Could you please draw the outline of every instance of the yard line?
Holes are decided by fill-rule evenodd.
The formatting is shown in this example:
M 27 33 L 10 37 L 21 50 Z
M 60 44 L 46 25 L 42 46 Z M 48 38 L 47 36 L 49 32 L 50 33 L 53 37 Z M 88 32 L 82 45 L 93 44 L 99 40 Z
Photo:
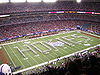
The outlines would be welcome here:
M 27 60 L 25 61 L 27 61 L 29 65 L 33 65 Z M 17 43 L 17 45 L 19 45 L 22 49 L 22 46 Z
M 67 53 L 66 51 L 62 49 L 63 52 Z M 63 53 L 58 51 L 60 54 L 63 54 Z M 66 55 L 64 54 L 64 55 Z
M 58 57 L 58 56 L 53 50 L 52 52 Z M 55 58 L 51 53 L 50 56 L 51 56 Z M 54 48 L 58 50 L 55 46 Z M 64 54 L 62 53 L 60 52 L 60 54 Z M 47 43 L 46 42 L 46 44 L 47 44 Z
M 76 53 L 76 49 L 72 48 L 68 46 L 67 50 L 68 48 L 69 50 L 67 51 L 71 52 L 75 51 Z M 71 49 L 71 50 L 70 51 L 70 49 Z
M 41 44 L 50 50 L 52 49 L 44 44 L 45 43 L 40 42 L 40 44 Z
M 34 50 L 27 45 L 24 47 L 26 47 L 35 54 L 37 54 Z
M 42 53 L 44 51 L 42 51 L 33 44 L 31 46 L 35 48 L 38 52 Z
M 9 47 L 12 51 L 16 57 L 23 66 L 25 68 L 24 64 L 23 64 L 17 56 L 9 45 L 8 44 Z
M 44 62 L 46 61 L 40 58 L 41 57 L 37 57 L 41 59 L 39 60 L 42 60 Z
M 13 47 L 16 48 L 19 53 L 25 58 L 26 57 L 20 49 L 16 46 L 17 47 Z
M 39 56 L 38 58 L 42 60 Z M 41 54 L 43 55 L 42 52 Z M 32 40 L 32 42 L 33 42 L 33 41 Z M 29 53 L 28 52 L 28 54 L 29 54 Z M 46 56 L 46 58 L 47 58 L 47 57 Z M 36 61 L 36 60 L 35 59 L 35 61 Z M 44 62 L 44 61 L 43 60 L 43 62 Z M 39 64 L 39 63 L 38 62 L 38 64 Z
M 14 66 L 15 68 L 16 66 L 14 62 L 9 54 L 4 46 L 3 47 L 8 55 L 8 56 L 13 64 Z
M 45 61 L 41 59 L 43 62 Z M 28 45 L 28 47 L 29 47 L 29 46 Z
M 36 47 L 37 46 L 32 45 L 36 50 L 40 52 L 40 50 L 42 55 L 42 51 Z M 44 60 L 39 57 L 37 58 L 40 58 L 40 61 L 41 59 L 44 63 Z M 32 40 L 32 42 L 33 42 L 33 41 Z
M 58 38 L 57 39 L 57 40 L 62 42 L 66 44 L 67 45 L 71 46 L 73 45 L 69 43 L 62 40 Z
M 66 46 L 70 48 L 70 49 L 74 49 L 72 48 L 71 47 L 73 46 L 69 47 L 71 46 Z M 74 51 L 69 50 L 68 51 L 72 52 Z M 64 40 L 63 39 L 63 41 L 64 41 Z M 64 51 L 65 51 L 65 50 L 64 49 Z M 67 53 L 68 53 L 69 52 L 67 52 Z
M 27 52 L 28 56 L 30 56 L 32 59 L 33 60 L 38 64 L 40 64 L 28 53 Z M 24 45 L 23 42 L 22 44 Z
M 48 59 L 49 62 L 51 60 L 45 56 L 47 55 L 41 54 L 44 56 Z M 52 57 L 55 58 L 52 54 L 48 54 Z M 53 53 L 58 57 L 58 56 L 54 51 Z M 44 45 L 42 42 L 37 42 L 43 44 Z M 46 44 L 45 46 L 47 47 Z
M 44 54 L 40 53 L 44 56 L 45 56 L 49 61 L 50 59 L 48 59 Z M 33 41 L 32 42 L 33 44 Z
M 47 56 L 41 53 L 42 55 L 48 59 L 49 62 L 50 60 L 50 59 L 46 57 Z M 51 57 L 55 58 L 55 57 L 50 54 Z M 33 41 L 32 42 L 33 44 Z
M 38 64 L 40 64 L 35 60 L 34 60 L 32 56 L 28 53 L 27 52 L 28 56 L 31 56 L 29 57 L 33 60 Z
M 69 50 L 70 52 L 76 51 L 76 50 L 68 46 L 70 49 L 73 49 L 73 51 L 71 50 Z M 79 48 L 74 47 L 74 48 L 79 49 Z M 65 37 L 64 39 L 66 40 Z M 74 44 L 76 44 L 75 42 Z M 73 42 L 74 42 L 74 41 L 73 40 Z M 82 47 L 81 46 L 81 48 L 82 48 Z
M 76 50 L 69 46 L 67 46 L 68 48 L 72 49 L 72 50 L 68 50 L 68 51 L 73 52 L 73 51 L 76 51 Z M 75 45 L 73 47 L 75 46 Z M 72 51 L 72 50 L 74 50 Z M 70 42 L 70 41 L 69 41 Z M 75 43 L 74 43 L 75 44 Z

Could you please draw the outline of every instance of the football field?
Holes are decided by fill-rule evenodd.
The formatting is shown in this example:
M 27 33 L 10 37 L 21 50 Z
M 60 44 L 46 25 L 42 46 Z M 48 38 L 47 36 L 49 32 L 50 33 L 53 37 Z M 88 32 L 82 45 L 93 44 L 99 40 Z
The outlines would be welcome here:
M 27 70 L 40 66 L 44 65 L 57 60 L 58 58 L 61 59 L 68 56 L 73 55 L 75 53 L 77 53 L 81 51 L 87 50 L 97 45 L 100 45 L 100 36 L 94 35 L 96 34 L 91 34 L 86 32 L 80 31 L 68 31 L 70 32 L 65 32 L 57 34 L 46 36 L 35 38 L 30 39 L 26 40 L 19 41 L 15 42 L 8 43 L 0 45 L 0 50 L 3 50 L 4 51 L 6 56 L 8 60 L 8 63 L 11 64 L 12 67 L 16 67 L 21 66 L 21 68 L 15 72 L 19 72 Z

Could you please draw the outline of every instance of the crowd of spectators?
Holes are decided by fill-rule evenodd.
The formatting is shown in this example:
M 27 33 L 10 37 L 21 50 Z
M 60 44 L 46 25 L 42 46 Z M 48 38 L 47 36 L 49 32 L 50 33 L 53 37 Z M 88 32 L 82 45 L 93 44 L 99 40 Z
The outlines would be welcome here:
M 59 21 L 47 21 L 39 22 L 25 23 L 17 24 L 13 25 L 1 26 L 0 29 L 0 38 L 2 39 L 7 37 L 8 38 L 14 37 L 17 36 L 24 35 L 36 32 L 39 32 L 52 30 L 61 29 L 72 28 L 76 28 L 78 24 L 79 25 L 81 26 L 85 24 L 99 25 L 99 23 L 95 23 L 83 21 L 71 21 L 73 20 L 68 21 L 64 20 L 63 21 L 57 20 Z
M 85 2 L 84 4 L 84 2 L 79 4 L 75 2 L 71 2 L 63 1 L 59 2 L 59 1 L 55 3 L 49 3 L 51 4 L 40 2 L 42 3 L 14 3 L 16 4 L 12 3 L 0 4 L 0 14 L 4 14 L 8 13 L 11 15 L 8 17 L 4 18 L 0 18 L 0 39 L 9 38 L 21 35 L 24 35 L 36 32 L 40 32 L 45 31 L 57 29 L 74 28 L 76 28 L 77 25 L 81 25 L 79 26 L 86 24 L 96 25 L 96 27 L 93 27 L 92 31 L 93 30 L 99 32 L 100 32 L 99 30 L 100 16 L 89 14 L 75 14 L 75 13 L 73 14 L 69 13 L 71 14 L 65 13 L 67 14 L 49 14 L 51 13 L 47 14 L 32 14 L 35 13 L 37 11 L 42 11 L 40 12 L 44 11 L 57 10 L 55 11 L 60 10 L 72 10 L 79 11 L 77 10 L 88 11 L 86 10 L 91 11 L 100 11 L 97 9 L 99 9 L 98 7 L 100 3 L 93 2 L 95 3 L 89 2 L 91 3 Z M 88 29 L 91 30 L 91 28 Z
M 37 14 L 39 15 L 33 15 L 19 16 L 8 17 L 6 18 L 0 19 L 0 26 L 5 25 L 9 25 L 23 23 L 35 22 L 42 21 L 56 20 L 78 20 L 91 21 L 100 22 L 100 16 L 96 15 L 86 14 L 39 14 L 41 15 Z
M 93 2 L 83 2 L 79 4 L 75 2 L 67 1 L 59 1 L 55 3 L 42 3 L 44 2 L 36 3 L 27 3 L 29 2 L 23 3 L 15 3 L 17 4 L 13 3 L 0 4 L 0 14 L 9 13 L 24 12 L 28 11 L 26 12 L 37 11 L 43 11 L 58 10 L 76 10 L 80 11 L 78 10 L 83 11 L 81 10 L 86 11 L 100 11 L 100 7 L 99 9 L 100 3 L 98 2 L 99 3 Z

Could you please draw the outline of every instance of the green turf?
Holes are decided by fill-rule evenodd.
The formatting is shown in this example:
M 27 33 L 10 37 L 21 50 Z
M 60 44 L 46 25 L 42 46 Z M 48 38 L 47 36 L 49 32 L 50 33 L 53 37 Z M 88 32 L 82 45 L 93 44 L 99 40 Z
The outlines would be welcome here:
M 21 66 L 20 70 L 23 69 L 33 66 L 46 62 L 50 61 L 51 60 L 55 59 L 59 57 L 65 56 L 75 52 L 80 51 L 87 48 L 100 44 L 100 39 L 93 37 L 85 35 L 81 33 L 77 33 L 77 31 L 71 31 L 68 33 L 66 33 L 49 36 L 44 37 L 40 38 L 33 39 L 25 41 L 19 42 L 8 44 L 1 46 L 4 51 L 5 51 L 8 56 L 10 60 L 9 61 L 11 62 L 8 62 L 12 64 L 10 65 L 15 67 L 17 66 Z M 75 46 L 70 46 L 64 43 L 64 45 L 63 46 L 59 46 L 54 48 L 47 44 L 45 43 L 51 42 L 49 41 L 54 42 L 60 41 L 56 39 L 59 39 L 63 41 L 71 44 Z M 13 47 L 17 47 L 21 50 L 19 51 L 24 51 L 22 50 L 26 51 L 22 53 L 24 54 L 26 58 L 24 58 L 16 48 Z M 71 36 L 71 35 L 82 36 L 89 38 L 91 40 L 88 40 L 84 38 L 77 37 L 77 38 Z M 36 52 L 36 54 L 35 54 L 27 48 L 27 46 Z M 30 45 L 33 45 L 38 48 L 38 49 L 42 51 L 42 53 L 37 50 L 37 49 Z M 90 44 L 90 46 L 86 46 L 83 44 Z M 74 44 L 78 42 L 81 41 L 80 44 Z M 71 39 L 71 41 L 65 40 L 67 39 Z M 48 46 L 50 49 L 50 50 L 47 48 Z M 62 38 L 63 37 L 65 38 Z M 72 41 L 74 42 L 71 42 Z M 41 43 L 43 44 L 40 44 Z M 28 50 L 30 51 L 27 51 Z

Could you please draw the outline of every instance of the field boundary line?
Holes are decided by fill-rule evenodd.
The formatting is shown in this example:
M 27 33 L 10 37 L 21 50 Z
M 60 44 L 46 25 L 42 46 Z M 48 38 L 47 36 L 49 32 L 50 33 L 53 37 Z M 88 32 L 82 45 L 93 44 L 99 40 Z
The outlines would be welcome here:
M 15 67 L 17 66 L 15 64 L 8 52 L 6 48 L 3 46 L 3 47 L 5 50 L 7 54 L 14 66 Z
M 81 32 L 89 34 L 95 36 L 100 37 L 100 36 L 87 32 L 83 31 L 81 31 Z

